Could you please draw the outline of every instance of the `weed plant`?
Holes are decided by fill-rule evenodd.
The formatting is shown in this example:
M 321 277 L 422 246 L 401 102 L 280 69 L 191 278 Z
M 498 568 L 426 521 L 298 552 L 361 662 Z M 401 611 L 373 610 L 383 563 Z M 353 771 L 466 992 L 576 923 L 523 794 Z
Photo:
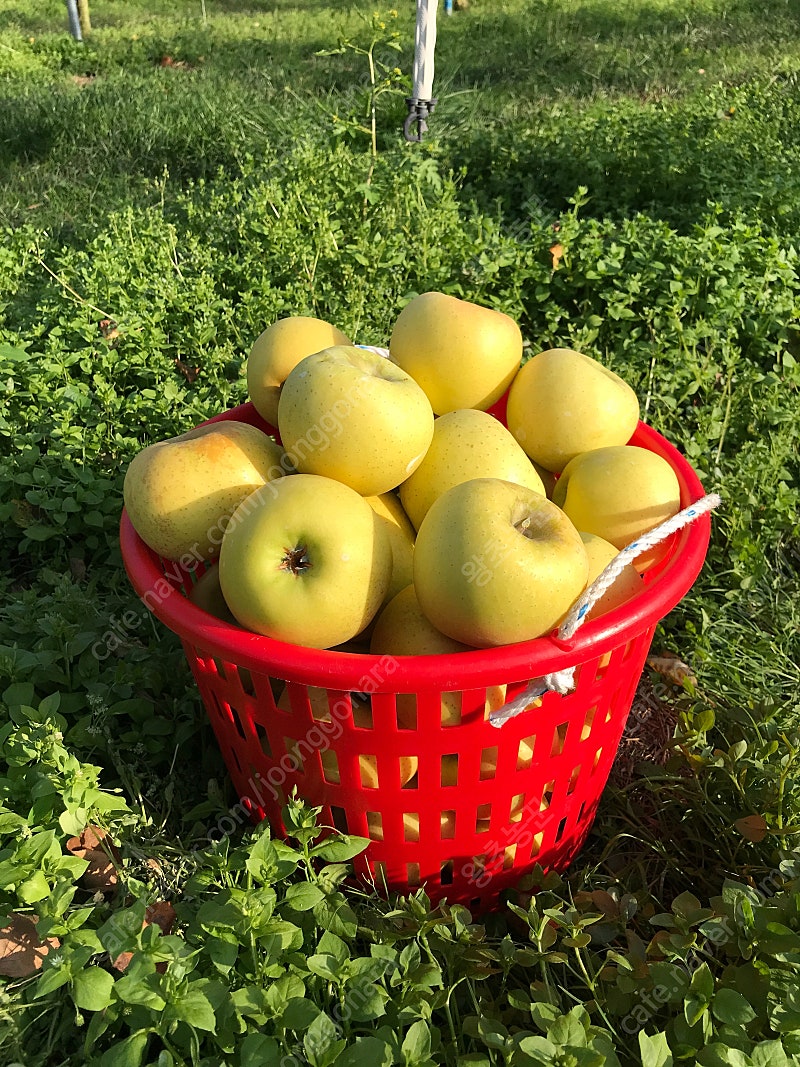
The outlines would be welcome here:
M 609 1064 L 664 1067 L 677 1062 L 768 1067 L 800 1062 L 799 686 L 800 632 L 798 257 L 797 13 L 792 2 L 675 5 L 477 0 L 440 26 L 438 104 L 426 142 L 408 147 L 399 136 L 410 72 L 413 12 L 232 0 L 92 1 L 93 36 L 81 46 L 69 38 L 59 0 L 30 8 L 0 0 L 0 550 L 0 917 L 36 919 L 40 967 L 0 977 L 0 1065 L 232 1065 Z M 691 665 L 696 681 L 661 690 L 679 720 L 665 764 L 641 764 L 629 784 L 608 787 L 585 852 L 566 875 L 534 871 L 497 912 L 481 917 L 416 896 L 388 901 L 347 881 L 347 864 L 364 842 L 320 835 L 317 813 L 292 800 L 285 844 L 261 826 L 210 842 L 209 831 L 235 800 L 178 642 L 144 611 L 123 573 L 117 536 L 124 468 L 137 450 L 245 400 L 244 360 L 257 333 L 282 314 L 320 314 L 364 344 L 385 344 L 392 320 L 410 296 L 433 288 L 499 308 L 519 320 L 529 352 L 556 344 L 583 349 L 622 374 L 641 395 L 645 419 L 686 453 L 708 489 L 722 494 L 706 565 L 694 589 L 660 626 L 655 640 Z M 118 847 L 113 883 L 87 884 L 88 860 L 66 846 L 89 825 L 105 827 Z

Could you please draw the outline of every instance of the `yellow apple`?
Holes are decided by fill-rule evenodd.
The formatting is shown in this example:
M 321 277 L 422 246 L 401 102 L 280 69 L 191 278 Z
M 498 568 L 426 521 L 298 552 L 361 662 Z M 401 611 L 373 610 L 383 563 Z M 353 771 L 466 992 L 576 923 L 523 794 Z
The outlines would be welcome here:
M 456 640 L 478 647 L 508 644 L 536 638 L 556 627 L 585 587 L 588 574 L 588 557 L 579 533 L 561 509 L 536 491 L 500 479 L 479 478 L 452 487 L 433 503 L 418 531 L 414 554 L 414 587 L 422 610 L 435 627 Z
M 453 639 L 435 627 L 421 610 L 413 584 L 409 584 L 391 599 L 382 609 L 376 619 L 370 642 L 370 652 L 375 655 L 415 656 L 448 654 L 469 651 L 470 646 Z
M 507 424 L 510 431 L 531 458 L 548 470 L 559 473 L 576 454 L 602 447 L 627 443 L 636 428 L 639 417 L 639 403 L 635 392 L 622 378 L 587 355 L 570 349 L 557 348 L 540 352 L 525 363 L 513 381 L 507 401 Z
M 544 486 L 531 461 L 506 428 L 490 414 L 476 409 L 460 409 L 441 416 L 435 420 L 432 442 L 421 464 L 399 487 L 399 496 L 405 510 L 417 530 L 435 499 L 454 485 L 477 477 L 494 477 L 525 486 L 545 496 Z
M 552 497 L 579 530 L 604 538 L 619 550 L 680 510 L 680 489 L 676 475 L 667 460 L 647 449 L 630 444 L 600 448 L 578 455 L 568 463 L 556 484 Z M 632 562 L 638 571 L 642 571 L 660 557 L 666 548 L 659 546 Z
M 405 841 L 419 841 L 420 818 L 418 812 L 403 812 L 403 837 Z M 368 834 L 371 840 L 380 841 L 384 840 L 383 818 L 379 812 L 367 812 Z M 439 835 L 442 840 L 449 839 L 455 836 L 455 813 L 451 811 L 441 811 L 440 816 L 440 824 Z
M 251 349 L 246 366 L 248 395 L 260 415 L 273 427 L 278 427 L 278 403 L 282 385 L 291 370 L 306 356 L 335 345 L 350 345 L 351 341 L 336 327 L 321 319 L 305 316 L 292 316 L 275 321 L 257 337 Z
M 369 623 L 384 598 L 391 577 L 392 557 L 388 537 L 376 515 L 364 498 L 344 484 L 318 475 L 296 474 L 271 484 L 268 491 L 256 492 L 236 509 L 225 533 L 220 556 L 220 582 L 225 601 L 242 626 L 272 638 L 315 648 L 328 648 L 349 641 Z
M 197 607 L 227 624 L 238 627 L 239 623 L 233 615 L 224 599 L 219 580 L 219 569 L 218 565 L 211 565 L 196 581 L 189 592 L 188 599 Z M 251 673 L 247 668 L 237 667 L 239 677 L 246 692 L 255 693 Z M 274 693 L 276 684 L 274 680 L 269 679 Z
M 522 337 L 517 323 L 505 313 L 438 292 L 428 292 L 415 297 L 402 309 L 395 322 L 389 345 L 391 359 L 410 374 L 425 391 L 437 416 L 462 408 L 488 409 L 503 395 L 519 369 L 522 356 Z
M 420 818 L 418 812 L 403 812 L 403 840 L 414 842 L 420 840 Z M 456 822 L 456 813 L 453 809 L 440 811 L 439 836 L 441 840 L 455 838 Z M 371 840 L 384 841 L 383 819 L 380 813 L 367 811 L 368 834 Z M 483 805 L 477 809 L 477 817 L 470 821 L 469 831 L 479 834 L 488 833 L 491 823 L 489 818 L 483 816 L 482 809 L 487 806 Z M 526 808 L 530 810 L 531 804 L 526 805 L 521 798 L 517 803 L 512 805 L 512 811 L 509 817 L 511 823 L 517 823 L 522 820 Z M 535 809 L 542 813 L 548 809 L 549 803 L 543 799 Z M 483 869 L 482 861 L 476 863 L 476 874 L 480 874 Z M 538 833 L 535 838 L 540 846 L 543 833 Z M 514 838 L 509 838 L 509 847 L 514 845 Z
M 284 448 L 299 471 L 337 479 L 365 496 L 381 495 L 399 485 L 422 461 L 433 435 L 433 413 L 425 393 L 405 371 L 374 352 L 351 346 L 336 346 L 306 357 L 288 375 L 280 396 L 278 422 Z
M 331 706 L 327 690 L 310 686 L 306 689 L 314 720 L 322 722 L 332 722 Z M 359 768 L 362 787 L 376 789 L 380 787 L 377 756 L 368 754 L 359 755 Z M 369 702 L 349 694 L 354 726 L 360 729 L 369 729 L 373 727 L 372 714 Z M 329 746 L 323 746 L 319 750 L 325 781 L 340 784 L 340 772 L 335 751 Z M 405 785 L 416 773 L 418 761 L 416 756 L 398 756 L 400 784 Z M 340 720 L 348 718 L 346 694 L 334 694 L 333 707 Z M 292 711 L 289 691 L 285 688 L 277 702 L 277 707 L 284 711 Z M 292 749 L 301 759 L 306 755 L 302 741 Z
M 388 603 L 390 599 L 412 582 L 412 562 L 415 531 L 398 497 L 393 493 L 386 493 L 381 495 L 365 497 L 367 501 L 380 520 L 389 538 L 392 550 L 392 575 L 389 587 L 383 602 Z
M 219 567 L 215 565 L 208 568 L 198 579 L 191 588 L 187 598 L 197 607 L 230 625 L 239 626 L 238 622 L 225 601 L 219 579 Z
M 262 431 L 248 424 L 232 421 L 224 421 L 199 427 L 177 437 L 149 445 L 133 458 L 125 475 L 123 490 L 125 507 L 133 527 L 145 543 L 162 557 L 172 560 L 207 560 L 218 555 L 226 525 L 236 507 L 255 490 L 291 470 L 282 449 Z
M 372 633 L 369 651 L 374 655 L 410 656 L 437 655 L 470 651 L 470 647 L 451 638 L 435 628 L 421 610 L 412 583 L 393 597 L 379 612 Z M 443 692 L 441 703 L 441 725 L 446 726 L 458 725 L 463 719 L 460 692 Z M 416 701 L 413 694 L 399 694 L 396 698 L 398 724 L 409 729 L 416 727 Z M 484 718 L 505 703 L 506 685 L 487 687 Z
M 546 496 L 551 499 L 558 475 L 546 469 L 534 461 L 531 461 L 533 466 L 541 480 Z
M 643 581 L 640 574 L 631 564 L 627 564 L 604 594 L 595 604 L 586 617 L 587 621 L 595 619 L 601 615 L 625 603 L 643 589 Z M 589 561 L 589 572 L 587 587 L 593 583 L 618 554 L 618 550 L 614 545 L 597 535 L 581 531 L 580 534 L 586 548 Z

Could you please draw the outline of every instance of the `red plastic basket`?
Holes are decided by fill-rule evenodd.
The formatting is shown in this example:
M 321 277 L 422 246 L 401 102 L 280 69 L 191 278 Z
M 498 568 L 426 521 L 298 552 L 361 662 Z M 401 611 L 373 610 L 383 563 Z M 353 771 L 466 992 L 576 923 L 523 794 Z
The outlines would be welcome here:
M 356 875 L 384 889 L 406 893 L 423 885 L 433 902 L 445 897 L 479 911 L 497 906 L 500 891 L 513 885 L 538 862 L 546 869 L 564 869 L 578 853 L 592 825 L 657 624 L 689 590 L 704 563 L 711 523 L 707 514 L 673 536 L 664 559 L 646 575 L 642 591 L 628 603 L 586 624 L 566 643 L 551 636 L 509 646 L 440 656 L 396 657 L 314 650 L 273 640 L 218 621 L 191 603 L 185 595 L 199 575 L 158 557 L 137 537 L 124 510 L 120 527 L 123 559 L 131 583 L 147 607 L 180 638 L 240 801 L 236 809 L 215 828 L 218 835 L 233 831 L 245 811 L 255 822 L 266 817 L 277 834 L 282 835 L 281 809 L 292 789 L 321 810 L 328 825 L 372 839 L 366 851 L 354 860 Z M 575 666 L 575 690 L 564 697 L 548 691 L 538 705 L 497 728 L 488 721 L 488 707 L 502 686 L 509 701 L 523 691 L 530 679 Z M 673 466 L 680 484 L 682 508 L 699 499 L 704 491 L 690 464 L 662 436 L 640 422 L 631 442 L 660 454 Z M 210 420 L 235 419 L 269 429 L 248 403 Z M 460 706 L 460 722 L 442 724 L 442 694 Z M 416 773 L 408 780 L 409 757 L 416 760 Z M 397 696 L 405 696 L 399 725 Z M 492 413 L 503 419 L 502 401 Z M 368 702 L 350 694 L 368 694 Z

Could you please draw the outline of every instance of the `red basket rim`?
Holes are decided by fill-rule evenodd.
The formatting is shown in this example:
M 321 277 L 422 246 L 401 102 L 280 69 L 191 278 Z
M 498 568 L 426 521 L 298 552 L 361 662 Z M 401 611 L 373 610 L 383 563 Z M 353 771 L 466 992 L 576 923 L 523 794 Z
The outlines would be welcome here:
M 407 656 L 372 655 L 313 649 L 278 641 L 224 623 L 192 604 L 179 590 L 185 575 L 176 564 L 165 563 L 138 537 L 123 507 L 120 526 L 120 541 L 124 565 L 132 586 L 149 610 L 183 641 L 222 660 L 253 671 L 271 674 L 292 681 L 344 691 L 401 692 L 428 690 L 465 690 L 538 677 L 596 657 L 657 624 L 690 589 L 702 567 L 710 538 L 711 518 L 707 513 L 678 532 L 669 563 L 631 601 L 582 626 L 572 639 L 564 643 L 552 635 L 516 644 L 445 655 Z M 645 447 L 667 459 L 675 471 L 681 489 L 681 507 L 689 506 L 705 494 L 698 477 L 683 455 L 659 433 L 640 422 L 629 443 Z M 267 428 L 248 403 L 220 414 L 210 421 L 240 420 Z

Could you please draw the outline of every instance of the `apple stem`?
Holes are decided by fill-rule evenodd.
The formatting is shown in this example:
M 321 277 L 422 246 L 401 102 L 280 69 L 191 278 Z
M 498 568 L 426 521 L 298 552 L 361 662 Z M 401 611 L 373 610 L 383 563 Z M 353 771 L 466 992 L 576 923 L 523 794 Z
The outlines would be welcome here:
M 312 565 L 308 555 L 308 551 L 306 545 L 300 545 L 293 549 L 286 549 L 285 554 L 280 565 L 280 569 L 290 571 L 295 575 L 299 575 L 310 569 Z
M 515 523 L 515 527 L 520 533 L 529 538 L 533 536 L 529 531 L 531 520 L 531 516 L 527 516 L 517 523 Z

